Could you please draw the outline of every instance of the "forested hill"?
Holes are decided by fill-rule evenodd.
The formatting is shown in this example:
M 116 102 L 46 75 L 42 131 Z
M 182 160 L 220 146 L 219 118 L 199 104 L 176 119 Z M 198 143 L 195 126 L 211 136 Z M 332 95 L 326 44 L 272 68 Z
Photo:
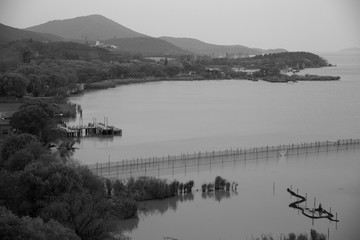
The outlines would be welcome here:
M 159 38 L 169 42 L 173 44 L 178 47 L 197 54 L 204 55 L 236 55 L 241 56 L 254 55 L 266 53 L 287 52 L 285 49 L 270 49 L 266 50 L 258 48 L 250 48 L 245 46 L 239 45 L 220 45 L 207 43 L 196 39 L 190 38 L 163 37 Z
M 65 96 L 71 92 L 77 83 L 84 83 L 86 87 L 93 87 L 95 82 L 110 81 L 117 79 L 125 80 L 130 79 L 127 83 L 160 80 L 177 80 L 226 79 L 248 79 L 248 73 L 244 71 L 238 71 L 232 68 L 258 69 L 252 74 L 251 78 L 259 79 L 271 76 L 279 76 L 281 70 L 289 70 L 328 66 L 327 61 L 315 54 L 304 52 L 292 52 L 268 54 L 251 57 L 234 59 L 230 58 L 212 58 L 208 56 L 195 56 L 188 54 L 149 58 L 139 55 L 132 55 L 100 48 L 72 42 L 52 42 L 46 43 L 29 40 L 23 40 L 0 44 L 0 97 L 21 97 L 29 93 L 35 96 Z M 112 81 L 111 86 L 115 86 Z M 313 78 L 305 80 L 313 80 Z
M 61 41 L 64 39 L 63 38 L 56 35 L 51 34 L 47 33 L 40 33 L 24 30 L 11 27 L 0 23 L 0 42 L 5 42 L 17 40 L 22 39 L 32 39 L 38 41 Z
M 136 53 L 148 56 L 156 56 L 179 55 L 185 55 L 190 53 L 164 40 L 156 38 L 148 37 L 137 37 L 135 38 L 124 38 L 110 39 L 105 41 L 105 43 L 110 44 L 117 46 L 117 50 L 124 52 L 129 52 Z
M 201 60 L 201 64 L 214 65 L 239 66 L 245 68 L 251 69 L 260 68 L 275 68 L 279 69 L 290 68 L 297 68 L 301 69 L 306 68 L 312 68 L 329 66 L 329 64 L 326 60 L 315 54 L 307 52 L 284 52 L 280 53 L 276 53 L 261 55 L 257 55 L 253 57 L 233 59 L 223 58 L 209 59 Z
M 108 60 L 110 54 L 108 50 L 104 49 L 91 47 L 86 45 L 72 42 L 49 42 L 47 43 L 29 40 L 24 40 L 20 41 L 16 41 L 0 44 L 0 61 L 2 65 L 6 64 L 15 66 L 23 62 L 26 54 L 30 61 L 31 60 L 44 58 L 53 59 L 80 60 L 86 60 L 88 61 L 96 59 L 103 60 Z
M 139 33 L 119 24 L 116 22 L 98 14 L 93 15 L 85 16 L 62 20 L 56 20 L 35 26 L 27 28 L 26 30 L 35 31 L 33 32 L 49 33 L 58 35 L 68 40 L 80 40 L 84 42 L 87 40 L 89 43 L 93 43 L 97 40 L 104 40 L 114 38 L 123 38 L 144 37 L 147 35 Z
M 279 67 L 285 66 L 294 67 L 298 64 L 302 64 L 303 68 L 307 68 L 324 67 L 329 65 L 330 64 L 326 60 L 315 54 L 308 52 L 285 52 L 281 53 L 278 53 L 262 55 L 255 56 L 254 59 L 264 64 L 265 65 L 267 61 L 274 62 Z

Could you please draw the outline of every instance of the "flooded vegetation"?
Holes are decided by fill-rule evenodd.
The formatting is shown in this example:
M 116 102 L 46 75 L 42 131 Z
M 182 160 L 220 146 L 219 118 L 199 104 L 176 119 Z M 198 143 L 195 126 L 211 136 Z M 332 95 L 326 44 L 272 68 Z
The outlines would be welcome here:
M 224 158 L 218 157 L 204 165 L 188 165 L 177 168 L 173 175 L 171 171 L 161 171 L 160 179 L 187 181 L 194 178 L 194 189 L 191 194 L 185 194 L 162 200 L 146 201 L 139 205 L 138 218 L 135 226 L 130 224 L 136 220 L 126 220 L 120 225 L 126 227 L 126 233 L 134 239 L 148 238 L 153 239 L 161 239 L 166 236 L 178 239 L 185 238 L 209 239 L 214 236 L 218 238 L 225 237 L 239 239 L 255 239 L 267 236 L 276 239 L 296 239 L 301 235 L 310 239 L 310 234 L 304 234 L 304 229 L 315 229 L 331 239 L 338 239 L 344 236 L 356 236 L 356 219 L 360 216 L 360 212 L 353 209 L 352 204 L 344 205 L 343 202 L 355 202 L 358 197 L 358 187 L 352 180 L 359 181 L 357 174 L 359 169 L 358 160 L 360 156 L 359 147 L 336 151 L 322 152 L 313 151 L 303 155 L 292 155 L 258 159 L 237 160 L 234 162 L 232 157 Z M 288 207 L 291 203 L 297 201 L 296 196 L 291 196 L 287 190 L 291 184 L 301 189 L 300 193 L 310 199 L 307 208 L 313 208 L 313 199 L 316 198 L 316 208 L 321 204 L 323 209 L 333 214 L 335 219 L 335 210 L 339 222 L 333 222 L 326 218 L 311 219 L 303 215 L 300 210 Z M 187 223 L 187 216 L 191 216 L 197 223 L 195 227 Z M 154 232 L 149 229 L 164 225 L 168 226 L 159 232 Z M 230 191 L 221 189 L 225 182 L 230 183 Z M 188 231 L 180 231 L 176 228 L 180 225 Z M 346 172 L 348 177 L 344 178 L 341 172 Z M 203 231 L 201 236 L 197 235 L 198 231 Z M 220 189 L 215 191 L 215 183 Z M 235 234 L 241 231 L 241 237 Z M 222 229 L 221 234 L 215 229 Z M 304 201 L 300 206 L 305 207 Z

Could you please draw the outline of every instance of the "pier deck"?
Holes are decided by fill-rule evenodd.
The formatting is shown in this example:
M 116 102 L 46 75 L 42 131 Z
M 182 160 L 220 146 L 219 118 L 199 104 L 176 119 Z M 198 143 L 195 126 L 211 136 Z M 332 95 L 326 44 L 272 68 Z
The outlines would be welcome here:
M 58 129 L 65 134 L 66 134 L 66 137 L 79 137 L 92 136 L 113 135 L 122 136 L 122 129 L 118 128 L 114 126 L 110 126 L 102 123 L 88 123 L 88 125 L 67 126 L 59 124 L 57 125 L 57 129 Z

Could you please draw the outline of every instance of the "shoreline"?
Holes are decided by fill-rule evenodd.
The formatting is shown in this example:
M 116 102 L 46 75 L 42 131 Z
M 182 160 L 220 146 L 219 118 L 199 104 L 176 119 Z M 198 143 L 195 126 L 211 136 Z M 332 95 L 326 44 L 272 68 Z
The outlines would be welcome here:
M 258 77 L 236 78 L 205 78 L 201 76 L 182 76 L 171 78 L 144 78 L 138 79 L 134 78 L 120 79 L 111 79 L 85 84 L 85 90 L 98 90 L 110 88 L 114 88 L 117 86 L 133 84 L 137 84 L 155 82 L 160 82 L 183 81 L 210 81 L 214 80 L 218 81 L 225 80 L 253 81 L 266 81 L 272 83 L 283 83 L 303 81 L 338 81 L 342 78 L 339 76 L 333 76 L 311 75 L 308 74 L 304 75 L 295 75 L 287 76 L 289 75 L 269 76 L 260 78 Z

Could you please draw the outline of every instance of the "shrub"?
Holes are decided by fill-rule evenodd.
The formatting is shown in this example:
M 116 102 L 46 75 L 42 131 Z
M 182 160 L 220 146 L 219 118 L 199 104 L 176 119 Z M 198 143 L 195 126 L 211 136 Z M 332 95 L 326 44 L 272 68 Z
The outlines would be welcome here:
M 202 191 L 202 192 L 206 192 L 207 188 L 207 184 L 205 182 L 204 185 L 203 183 L 201 187 Z
M 207 186 L 207 191 L 209 192 L 214 191 L 214 184 L 213 183 L 209 183 Z
M 121 219 L 124 219 L 133 217 L 137 215 L 137 212 L 138 208 L 135 200 L 131 198 L 127 197 L 123 197 L 119 198 L 120 197 L 116 197 L 114 200 L 113 213 L 115 216 Z
M 219 176 L 218 175 L 215 179 L 215 190 L 224 189 L 224 188 L 226 184 L 226 180 L 223 178 Z
M 194 185 L 194 181 L 192 180 L 188 181 L 188 182 L 184 184 L 184 192 L 188 193 L 191 192 Z
M 36 218 L 24 217 L 20 218 L 15 215 L 10 211 L 3 207 L 0 207 L 0 239 L 33 239 L 44 240 L 48 239 L 57 240 L 65 239 L 72 240 L 80 240 L 80 238 L 75 234 L 74 230 L 65 227 L 56 221 L 52 220 L 45 223 L 40 217 Z

